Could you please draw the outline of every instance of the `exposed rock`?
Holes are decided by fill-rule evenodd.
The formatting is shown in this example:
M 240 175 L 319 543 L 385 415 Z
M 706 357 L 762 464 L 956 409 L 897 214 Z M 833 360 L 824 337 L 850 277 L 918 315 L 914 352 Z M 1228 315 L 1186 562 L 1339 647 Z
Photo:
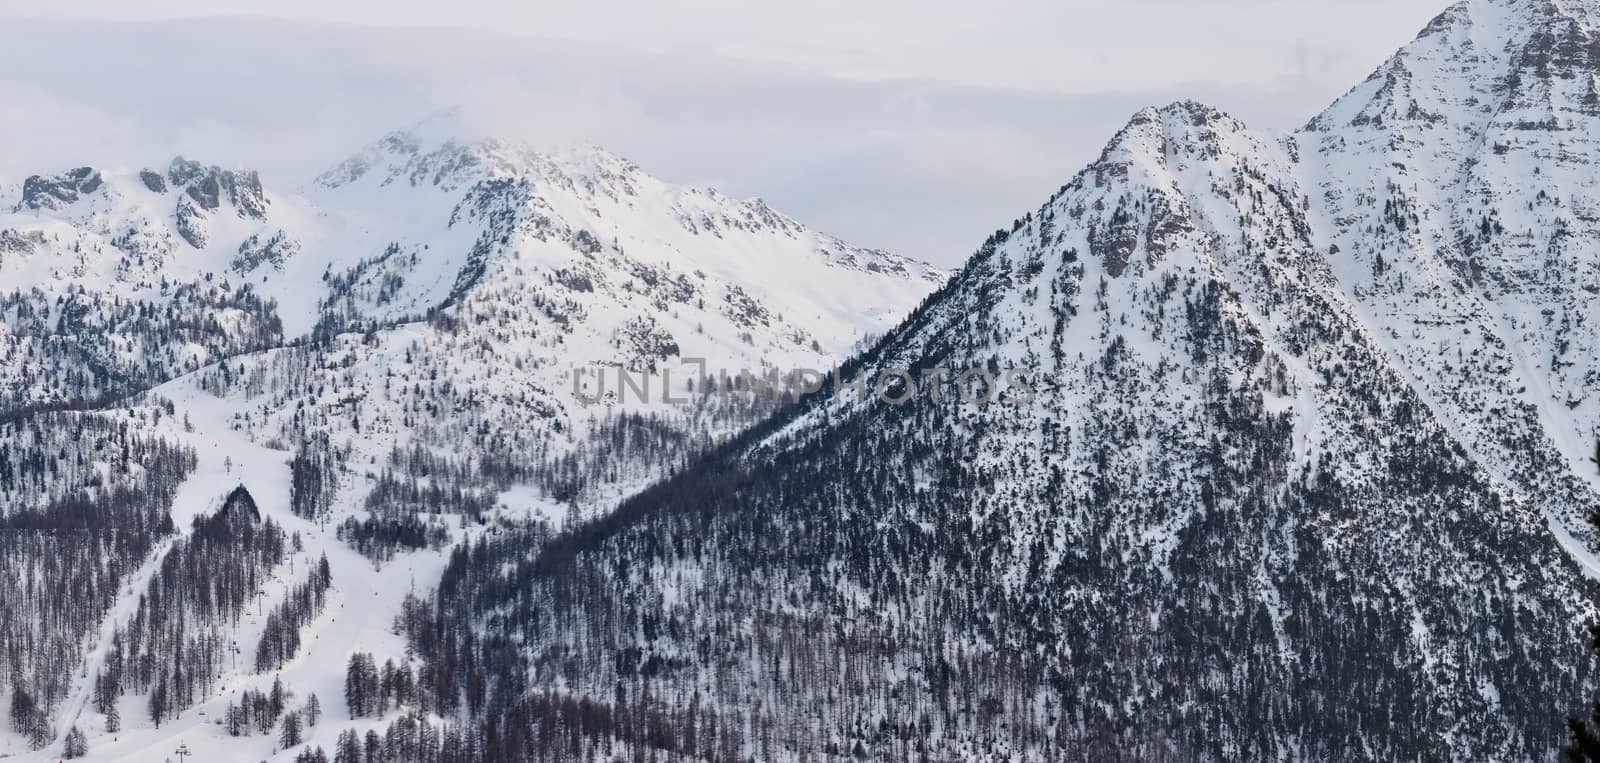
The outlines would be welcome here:
M 725 292 L 723 314 L 727 316 L 737 325 L 748 328 L 770 325 L 773 319 L 771 312 L 763 304 L 736 285 L 730 285 Z
M 31 254 L 34 248 L 32 242 L 20 232 L 14 229 L 0 230 L 0 253 Z
M 175 227 L 179 235 L 193 247 L 199 249 L 204 249 L 209 240 L 204 210 L 188 195 L 182 195 L 178 199 L 174 215 Z
M 230 265 L 230 269 L 242 275 L 248 274 L 265 264 L 270 266 L 275 270 L 281 271 L 285 262 L 300 251 L 300 245 L 280 229 L 275 235 L 263 240 L 260 234 L 254 234 L 241 244 L 237 255 Z
M 91 167 L 80 167 L 50 178 L 35 175 L 27 178 L 24 182 L 22 198 L 16 209 L 59 209 L 77 202 L 82 197 L 95 192 L 103 185 L 100 173 Z
M 264 219 L 268 203 L 258 173 L 251 171 L 224 170 L 216 166 L 205 166 L 180 156 L 174 159 L 167 176 L 173 187 L 183 188 L 187 194 L 202 210 L 213 211 L 219 209 L 224 202 L 232 206 L 240 216 L 249 219 Z
M 148 170 L 141 170 L 139 174 L 141 180 L 149 191 L 160 193 L 165 193 L 167 190 L 167 185 L 165 179 L 158 173 Z

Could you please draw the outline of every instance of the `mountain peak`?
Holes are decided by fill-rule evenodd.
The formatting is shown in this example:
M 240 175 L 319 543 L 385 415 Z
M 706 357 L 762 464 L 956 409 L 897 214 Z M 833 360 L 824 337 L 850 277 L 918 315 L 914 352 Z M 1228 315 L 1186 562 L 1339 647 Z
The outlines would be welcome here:
M 1177 134 L 1197 131 L 1214 131 L 1226 133 L 1244 132 L 1247 128 L 1242 122 L 1214 107 L 1193 100 L 1183 100 L 1160 107 L 1147 107 L 1134 114 L 1125 127 L 1110 140 L 1095 166 L 1114 164 L 1135 157 L 1143 157 L 1159 162 L 1164 162 L 1169 140 Z
M 466 117 L 458 108 L 435 113 L 406 128 L 389 133 L 316 179 L 314 185 L 327 189 L 349 185 L 369 176 L 380 177 L 379 183 L 387 185 L 403 177 L 410 185 L 437 186 L 447 191 L 489 177 L 530 177 L 567 182 L 624 179 L 640 172 L 633 162 L 594 144 L 581 144 L 551 151 L 538 150 L 527 139 L 505 129 Z
M 1529 127 L 1560 125 L 1563 113 L 1600 111 L 1600 95 L 1593 77 L 1600 69 L 1600 4 L 1592 0 L 1466 0 L 1445 10 L 1375 72 L 1306 126 L 1308 132 L 1331 132 L 1343 126 L 1363 127 L 1410 123 L 1472 125 L 1515 113 L 1517 121 Z
M 103 181 L 100 173 L 92 167 L 85 166 L 73 169 L 52 177 L 34 175 L 27 178 L 22 186 L 22 198 L 16 206 L 16 211 L 27 209 L 39 210 L 44 209 L 55 210 L 74 203 L 80 198 L 99 190 Z

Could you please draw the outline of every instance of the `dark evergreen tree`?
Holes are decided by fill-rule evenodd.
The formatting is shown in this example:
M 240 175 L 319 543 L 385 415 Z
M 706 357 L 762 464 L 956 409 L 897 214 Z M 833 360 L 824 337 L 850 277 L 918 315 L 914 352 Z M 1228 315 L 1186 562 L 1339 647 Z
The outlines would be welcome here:
M 300 745 L 302 729 L 299 712 L 289 712 L 282 717 L 279 740 L 281 746 L 285 749 Z
M 268 705 L 270 714 L 274 717 L 281 715 L 285 711 L 287 697 L 285 688 L 282 683 L 281 676 L 275 676 L 268 695 Z
M 249 725 L 244 709 L 230 701 L 225 709 L 224 722 L 226 732 L 233 737 L 238 737 L 248 733 Z
M 168 693 L 167 678 L 163 672 L 152 690 L 148 700 L 148 715 L 155 727 L 159 728 L 170 709 Z
M 334 763 L 365 763 L 366 759 L 359 735 L 355 730 L 347 729 L 340 733 L 335 750 Z
M 1567 723 L 1570 734 L 1570 741 L 1563 751 L 1565 758 L 1576 763 L 1584 761 L 1600 763 L 1600 700 L 1596 700 L 1588 717 L 1568 716 Z M 1589 624 L 1590 650 L 1596 657 L 1600 657 L 1600 622 Z M 1600 532 L 1600 505 L 1592 510 L 1589 518 L 1591 526 Z M 1600 461 L 1600 442 L 1597 442 L 1597 461 Z
M 63 748 L 63 757 L 69 759 L 84 757 L 88 754 L 88 743 L 85 735 L 75 724 L 69 730 L 64 739 Z
M 361 653 L 355 653 L 350 656 L 347 666 L 344 688 L 345 697 L 350 718 L 354 719 L 366 715 L 366 699 L 364 691 L 363 672 L 363 662 Z
M 376 761 L 383 761 L 383 743 L 382 738 L 376 730 L 369 729 L 366 734 L 364 740 L 364 759 L 369 762 Z

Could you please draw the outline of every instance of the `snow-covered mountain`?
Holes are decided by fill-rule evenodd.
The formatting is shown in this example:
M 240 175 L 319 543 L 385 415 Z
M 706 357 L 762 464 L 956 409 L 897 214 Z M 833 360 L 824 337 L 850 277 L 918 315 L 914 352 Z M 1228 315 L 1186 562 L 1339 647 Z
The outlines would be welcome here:
M 474 672 L 502 686 L 535 675 L 523 702 L 476 709 L 483 727 L 539 738 L 552 694 L 602 703 L 629 720 L 589 738 L 683 752 L 733 748 L 762 759 L 1018 757 L 1040 759 L 1548 759 L 1562 742 L 1565 720 L 1598 686 L 1584 628 L 1600 593 L 1589 510 L 1600 503 L 1597 317 L 1600 281 L 1593 136 L 1600 134 L 1600 6 L 1591 1 L 1469 0 L 1451 8 L 1363 84 L 1296 133 L 1260 132 L 1200 103 L 1139 112 L 1096 161 L 1038 209 L 994 236 L 947 286 L 847 370 L 1021 369 L 1035 390 L 977 405 L 926 380 L 910 405 L 886 405 L 871 394 L 816 395 L 683 474 L 529 556 L 525 539 L 454 561 L 418 647 L 438 670 L 473 672 L 508 630 L 527 647 L 519 660 Z
M 420 594 L 437 583 L 443 552 L 498 525 L 551 527 L 607 506 L 784 403 L 732 398 L 692 387 L 698 373 L 830 368 L 899 320 L 946 277 L 927 265 L 817 233 L 759 202 L 666 183 L 598 147 L 550 154 L 473 132 L 450 114 L 385 137 L 298 192 L 278 192 L 254 173 L 179 159 L 156 169 L 81 168 L 31 177 L 0 198 L 0 338 L 0 529 L 18 585 L 0 592 L 1 691 L 17 699 L 0 734 L 0 755 L 46 746 L 54 755 L 74 724 L 105 754 L 138 759 L 215 719 L 184 714 L 282 675 L 293 691 L 337 702 L 336 675 L 356 648 L 399 660 L 404 646 L 388 628 L 410 588 L 393 586 L 382 568 L 399 552 Z M 689 404 L 618 399 L 619 372 L 672 385 Z M 327 557 L 332 580 L 302 581 L 293 567 Z M 116 707 L 122 725 L 88 719 Z M 254 643 L 277 657 L 263 662 L 247 653 Z M 300 640 L 300 618 L 322 623 Z M 255 609 L 277 600 L 276 621 Z
M 1479 463 L 1567 525 L 1582 525 L 1600 473 L 1592 459 L 1600 432 L 1600 188 L 1590 167 L 1600 153 L 1600 53 L 1596 53 L 1596 4 L 1583 2 L 1500 2 L 1459 4 L 1437 18 L 1419 38 L 1296 135 L 1308 156 L 1296 175 L 1313 199 L 1310 226 L 1339 283 L 1394 365 Z
M 252 174 L 179 161 L 160 171 L 69 170 L 13 188 L 0 217 L 0 274 L 21 286 L 2 306 L 11 396 L 0 443 L 0 539 L 18 582 L 0 585 L 0 683 L 33 688 L 10 705 L 0 751 L 64 752 L 73 726 L 97 755 L 138 760 L 184 745 L 203 754 L 286 759 L 313 745 L 353 760 L 761 759 L 1547 759 L 1562 741 L 1564 718 L 1600 689 L 1584 626 L 1596 614 L 1600 427 L 1600 185 L 1588 169 L 1600 155 L 1600 4 L 1593 0 L 1468 0 L 1449 9 L 1371 77 L 1295 133 L 1261 132 L 1197 102 L 1140 111 L 1090 166 L 985 244 L 955 277 L 814 233 L 758 203 L 669 185 L 598 149 L 551 155 L 475 134 L 447 115 L 383 138 L 296 194 L 276 195 Z M 587 405 L 585 367 L 660 372 L 701 356 L 732 369 L 825 368 L 880 332 L 838 375 L 868 383 L 783 402 L 697 390 L 687 405 Z
M 477 291 L 514 291 L 543 305 L 551 320 L 585 324 L 599 333 L 688 304 L 665 329 L 683 335 L 684 352 L 711 352 L 706 342 L 747 346 L 736 353 L 751 360 L 768 351 L 815 360 L 848 350 L 864 333 L 885 329 L 943 276 L 926 265 L 815 233 L 757 200 L 732 200 L 712 190 L 676 186 L 654 179 L 627 161 L 595 147 L 547 156 L 519 144 L 475 136 L 446 114 L 384 138 L 324 175 L 304 194 L 270 193 L 255 173 L 203 165 L 180 157 L 165 168 L 120 172 L 83 168 L 28 179 L 5 203 L 0 274 L 14 291 L 42 290 L 49 298 L 81 292 L 159 305 L 166 292 L 189 283 L 228 284 L 273 302 L 287 339 L 309 335 L 319 324 L 336 330 L 414 320 Z M 689 338 L 697 324 L 733 323 L 753 335 L 745 342 L 718 331 L 702 342 Z M 818 343 L 808 354 L 787 347 Z
M 571 438 L 595 414 L 577 401 L 619 391 L 614 373 L 607 384 L 601 368 L 671 376 L 676 394 L 685 394 L 696 371 L 828 369 L 860 342 L 889 328 L 945 276 L 927 265 L 814 232 L 756 200 L 734 200 L 711 190 L 670 185 L 598 147 L 545 155 L 521 144 L 477 135 L 451 113 L 383 138 L 320 177 L 303 195 L 268 192 L 257 175 L 176 158 L 167 169 L 115 172 L 86 168 L 27 179 L 0 217 L 0 276 L 9 287 L 0 334 L 9 356 L 23 359 L 2 372 L 9 406 L 70 405 L 128 394 L 233 356 L 227 376 L 295 365 L 297 374 L 337 357 L 338 372 L 317 385 L 279 385 L 247 395 L 257 407 L 249 428 L 295 442 L 315 417 L 330 434 L 418 427 L 403 411 L 422 371 L 448 401 L 430 417 L 463 432 L 492 419 L 500 433 L 484 433 L 486 447 L 527 447 L 551 434 Z

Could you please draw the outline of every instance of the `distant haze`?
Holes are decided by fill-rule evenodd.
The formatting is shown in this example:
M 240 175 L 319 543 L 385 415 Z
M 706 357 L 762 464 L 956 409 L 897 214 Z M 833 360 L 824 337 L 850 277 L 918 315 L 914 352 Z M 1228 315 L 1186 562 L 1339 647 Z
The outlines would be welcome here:
M 37 18 L 44 5 L 0 0 L 0 146 L 0 178 L 7 182 L 72 166 L 159 164 L 178 152 L 206 162 L 259 168 L 270 187 L 293 188 L 379 136 L 448 106 L 460 106 L 498 134 L 552 147 L 591 141 L 630 157 L 655 176 L 759 197 L 819 230 L 942 265 L 958 265 L 992 229 L 1033 208 L 1095 156 L 1112 133 L 1138 108 L 1182 98 L 1203 99 L 1259 127 L 1295 128 L 1371 70 L 1444 6 L 1434 1 L 1315 3 L 1292 0 L 1006 2 L 984 5 L 809 3 L 778 11 L 722 0 L 667 4 L 506 4 L 484 0 L 428 4 L 158 0 L 135 4 L 80 0 L 67 9 L 73 18 Z

